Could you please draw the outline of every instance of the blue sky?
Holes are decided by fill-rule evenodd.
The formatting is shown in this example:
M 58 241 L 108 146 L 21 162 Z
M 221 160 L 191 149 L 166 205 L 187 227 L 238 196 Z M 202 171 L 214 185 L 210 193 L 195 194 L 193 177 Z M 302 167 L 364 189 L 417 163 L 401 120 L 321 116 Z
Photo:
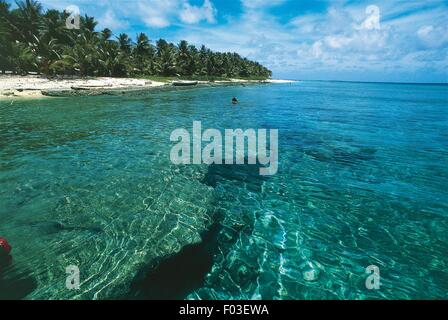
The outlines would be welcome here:
M 235 51 L 246 57 L 259 61 L 273 70 L 275 78 L 352 80 L 363 81 L 440 82 L 448 82 L 448 0 L 415 1 L 411 0 L 400 1 L 384 0 L 361 1 L 345 0 L 336 1 L 320 0 L 107 0 L 39 0 L 47 8 L 63 9 L 71 5 L 79 6 L 81 14 L 93 15 L 100 23 L 99 28 L 109 27 L 116 33 L 125 32 L 134 37 L 137 32 L 145 32 L 154 40 L 162 37 L 174 42 L 184 39 L 197 45 L 204 44 L 214 50 L 225 51 Z

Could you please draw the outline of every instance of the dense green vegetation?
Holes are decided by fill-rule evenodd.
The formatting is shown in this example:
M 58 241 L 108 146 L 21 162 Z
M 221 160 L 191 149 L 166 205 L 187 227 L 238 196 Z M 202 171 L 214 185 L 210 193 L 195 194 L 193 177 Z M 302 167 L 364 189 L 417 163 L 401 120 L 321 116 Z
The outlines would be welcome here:
M 183 40 L 176 46 L 161 38 L 153 45 L 147 35 L 143 33 L 138 34 L 134 42 L 127 34 L 113 35 L 111 30 L 105 29 L 100 32 L 95 31 L 97 23 L 92 16 L 81 17 L 79 30 L 66 28 L 68 13 L 55 10 L 44 11 L 40 3 L 33 0 L 16 1 L 18 7 L 12 10 L 6 0 L 0 0 L 0 71 L 11 71 L 16 74 L 25 74 L 29 72 L 36 72 L 50 76 L 59 75 L 102 76 L 122 77 L 129 76 L 158 76 L 167 77 L 178 76 L 192 78 L 205 78 L 209 79 L 238 77 L 245 78 L 269 78 L 272 72 L 258 63 L 242 57 L 236 53 L 224 53 L 214 52 L 203 46 L 199 49 Z

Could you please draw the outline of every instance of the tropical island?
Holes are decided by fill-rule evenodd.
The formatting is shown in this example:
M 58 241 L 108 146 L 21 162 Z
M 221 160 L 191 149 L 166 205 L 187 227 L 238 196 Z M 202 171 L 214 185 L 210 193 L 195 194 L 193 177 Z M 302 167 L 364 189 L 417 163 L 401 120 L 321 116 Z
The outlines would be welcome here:
M 2 75 L 3 84 L 0 89 L 4 95 L 11 96 L 28 91 L 34 92 L 44 90 L 44 95 L 50 89 L 84 91 L 94 88 L 96 93 L 101 89 L 114 89 L 163 86 L 172 81 L 182 81 L 179 85 L 214 83 L 257 82 L 269 79 L 272 75 L 271 71 L 259 63 L 240 56 L 238 53 L 224 52 L 214 52 L 203 45 L 199 48 L 183 40 L 176 45 L 163 39 L 157 40 L 154 45 L 146 33 L 139 33 L 134 40 L 128 35 L 123 33 L 116 35 L 108 28 L 96 32 L 97 22 L 94 17 L 86 15 L 79 18 L 79 28 L 68 29 L 66 23 L 70 13 L 51 9 L 45 11 L 38 1 L 30 0 L 16 1 L 17 8 L 11 9 L 10 4 L 4 0 L 0 0 L 0 68 Z M 20 76 L 35 75 L 23 80 Z

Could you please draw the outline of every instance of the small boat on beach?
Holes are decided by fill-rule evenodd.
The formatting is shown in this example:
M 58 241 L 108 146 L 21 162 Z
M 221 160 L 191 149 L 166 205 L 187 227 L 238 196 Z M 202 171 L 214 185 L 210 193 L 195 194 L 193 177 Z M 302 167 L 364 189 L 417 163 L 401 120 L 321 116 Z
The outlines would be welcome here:
M 196 86 L 198 83 L 198 81 L 186 81 L 181 80 L 177 81 L 173 81 L 172 84 L 174 86 Z

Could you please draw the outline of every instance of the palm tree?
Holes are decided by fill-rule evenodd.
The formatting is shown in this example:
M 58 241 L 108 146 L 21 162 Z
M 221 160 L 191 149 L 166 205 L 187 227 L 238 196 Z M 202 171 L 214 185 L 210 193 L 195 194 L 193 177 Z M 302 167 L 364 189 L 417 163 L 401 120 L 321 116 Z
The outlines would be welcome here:
M 85 16 L 80 18 L 80 32 L 87 38 L 92 39 L 92 40 L 96 38 L 97 34 L 95 31 L 95 29 L 98 23 L 93 17 L 90 17 L 86 15 Z
M 156 45 L 157 49 L 157 56 L 158 70 L 161 75 L 166 76 L 172 76 L 177 74 L 176 59 L 176 52 L 177 48 L 173 44 L 169 44 L 165 39 L 158 40 Z
M 105 41 L 111 40 L 110 39 L 112 36 L 112 31 L 110 29 L 106 28 L 101 31 L 101 39 Z
M 53 66 L 53 64 L 61 59 L 62 57 L 59 52 L 59 47 L 56 39 L 38 38 L 36 36 L 35 40 L 38 50 L 37 49 L 36 63 L 38 72 L 42 72 L 46 75 L 53 74 L 56 70 Z
M 73 43 L 73 33 L 67 29 L 65 23 L 66 15 L 56 10 L 48 10 L 43 16 L 40 21 L 39 26 L 39 36 L 47 38 L 47 42 L 53 39 L 57 39 L 60 44 L 69 45 Z
M 148 36 L 144 33 L 137 34 L 136 43 L 132 53 L 134 60 L 134 68 L 138 73 L 143 74 L 145 71 L 150 73 L 153 69 L 154 55 L 154 49 L 150 43 Z
M 39 27 L 39 37 L 34 36 L 37 49 L 37 59 L 39 70 L 45 74 L 55 73 L 58 70 L 54 68 L 56 62 L 60 60 L 62 51 L 61 46 L 66 45 L 70 45 L 74 42 L 71 34 L 65 25 L 65 15 L 56 10 L 48 10 L 41 19 Z
M 130 55 L 132 46 L 132 41 L 127 34 L 121 33 L 117 38 L 120 50 L 127 55 Z
M 11 49 L 12 41 L 10 37 L 10 31 L 9 33 L 8 23 L 10 14 L 9 9 L 9 4 L 4 1 L 5 0 L 0 0 L 0 57 L 5 57 L 0 59 L 0 71 L 4 74 L 9 66 L 7 58 L 11 55 Z
M 207 74 L 208 77 L 212 77 L 216 75 L 216 63 L 215 56 L 211 50 L 209 49 L 207 49 L 206 54 L 206 64 L 205 66 Z
M 198 52 L 197 48 L 193 45 L 190 45 L 189 47 L 189 51 L 190 57 L 189 61 L 186 67 L 186 74 L 187 76 L 191 76 L 195 75 L 197 68 Z
M 16 42 L 11 45 L 11 54 L 8 58 L 9 65 L 14 69 L 12 71 L 16 74 L 20 74 L 25 75 L 31 70 L 36 69 L 36 57 L 32 50 L 22 43 Z
M 183 40 L 179 43 L 178 47 L 178 51 L 176 59 L 176 63 L 178 68 L 178 72 L 183 75 L 189 76 L 193 75 L 190 72 L 189 68 L 191 64 L 192 57 L 190 52 L 190 48 L 187 41 Z
M 65 25 L 68 13 L 50 9 L 44 13 L 41 5 L 35 0 L 17 0 L 17 8 L 10 11 L 10 5 L 4 0 L 0 0 L 0 69 L 3 74 L 8 69 L 18 73 L 25 73 L 34 70 L 48 75 L 59 74 L 78 74 L 82 76 L 92 75 L 127 76 L 131 74 L 172 76 L 177 75 L 192 77 L 208 77 L 212 79 L 216 77 L 270 77 L 272 72 L 261 64 L 242 57 L 235 53 L 224 53 L 214 52 L 204 46 L 199 49 L 183 40 L 177 46 L 161 38 L 154 47 L 145 33 L 138 34 L 134 44 L 127 34 L 120 34 L 116 39 L 112 39 L 113 32 L 107 27 L 99 33 L 95 31 L 98 22 L 93 18 L 86 15 L 80 19 L 80 30 L 68 30 Z
M 208 55 L 208 49 L 204 46 L 206 45 L 202 45 L 199 52 L 198 57 L 198 63 L 197 74 L 200 76 L 206 76 L 208 75 L 207 66 L 209 58 Z
M 98 54 L 98 60 L 100 65 L 100 69 L 99 74 L 105 76 L 113 77 L 118 76 L 127 76 L 128 57 L 120 51 L 118 43 L 114 41 L 103 41 L 99 47 Z
M 23 43 L 32 45 L 36 35 L 37 35 L 42 14 L 42 6 L 37 1 L 33 0 L 26 0 L 24 1 L 16 1 L 17 9 L 13 10 L 11 19 L 9 21 L 13 30 L 12 31 L 16 39 Z
M 60 66 L 64 67 L 68 71 L 71 73 L 76 73 L 82 76 L 93 75 L 98 74 L 98 61 L 97 56 L 98 52 L 96 49 L 97 44 L 95 40 L 91 38 L 88 34 L 80 34 L 76 40 L 75 46 L 71 47 L 65 47 L 63 55 L 62 54 L 63 61 L 60 62 Z

